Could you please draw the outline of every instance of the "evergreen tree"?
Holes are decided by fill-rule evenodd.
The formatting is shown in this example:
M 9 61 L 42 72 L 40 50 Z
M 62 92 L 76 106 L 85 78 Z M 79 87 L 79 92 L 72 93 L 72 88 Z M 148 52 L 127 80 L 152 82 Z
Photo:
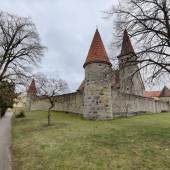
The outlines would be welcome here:
M 1 81 L 0 84 L 0 117 L 3 117 L 4 116 L 6 111 L 8 108 L 12 108 L 14 103 L 14 100 L 17 96 L 15 92 L 15 85 L 12 83 L 7 82 L 9 81 Z

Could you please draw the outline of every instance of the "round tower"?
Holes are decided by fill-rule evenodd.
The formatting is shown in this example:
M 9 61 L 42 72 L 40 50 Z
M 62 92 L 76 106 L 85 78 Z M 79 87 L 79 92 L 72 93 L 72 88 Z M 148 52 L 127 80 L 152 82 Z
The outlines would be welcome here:
M 35 80 L 33 79 L 27 91 L 27 97 L 26 110 L 30 112 L 31 110 L 31 105 L 33 100 L 35 99 L 37 90 L 36 89 Z
M 138 65 L 137 61 L 137 57 L 136 55 L 129 36 L 127 30 L 124 31 L 122 46 L 121 52 L 119 56 L 118 55 L 119 65 L 120 84 L 120 91 L 126 93 L 138 95 L 143 96 L 145 89 L 141 76 Z
M 96 30 L 88 55 L 86 61 L 84 65 L 85 72 L 84 91 L 84 112 L 83 114 L 84 118 L 89 119 L 94 119 L 103 120 L 112 119 L 112 105 L 111 86 L 112 70 L 112 66 L 110 62 L 104 46 L 100 35 L 98 31 L 99 30 Z

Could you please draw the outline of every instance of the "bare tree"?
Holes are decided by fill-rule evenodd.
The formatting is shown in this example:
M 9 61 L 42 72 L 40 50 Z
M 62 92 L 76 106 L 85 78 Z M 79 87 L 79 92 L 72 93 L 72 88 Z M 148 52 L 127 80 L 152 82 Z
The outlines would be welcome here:
M 37 90 L 38 93 L 37 93 L 39 97 L 47 98 L 50 104 L 50 105 L 48 109 L 48 125 L 52 124 L 51 123 L 51 112 L 52 110 L 55 106 L 57 96 L 63 94 L 68 91 L 68 86 L 66 82 L 67 81 L 61 80 L 63 79 L 47 78 L 45 75 L 39 74 L 36 79 L 37 85 L 38 85 Z
M 148 72 L 150 70 L 152 80 L 161 76 L 168 73 L 169 76 L 170 72 L 170 0 L 121 0 L 118 6 L 114 6 L 111 10 L 107 12 L 109 15 L 113 15 L 116 17 L 115 22 L 115 32 L 116 32 L 114 40 L 114 44 L 117 48 L 121 46 L 123 32 L 126 28 L 128 32 L 134 43 L 137 50 L 135 60 L 131 59 L 130 61 L 132 64 L 137 62 L 141 65 L 140 69 L 146 68 Z
M 3 79 L 13 81 L 19 83 L 22 79 L 29 76 L 31 66 L 35 65 L 40 62 L 41 59 L 43 55 L 44 49 L 44 47 L 40 44 L 40 40 L 39 35 L 34 24 L 31 20 L 32 19 L 28 18 L 20 17 L 3 12 L 1 12 L 0 15 L 0 81 L 5 80 Z

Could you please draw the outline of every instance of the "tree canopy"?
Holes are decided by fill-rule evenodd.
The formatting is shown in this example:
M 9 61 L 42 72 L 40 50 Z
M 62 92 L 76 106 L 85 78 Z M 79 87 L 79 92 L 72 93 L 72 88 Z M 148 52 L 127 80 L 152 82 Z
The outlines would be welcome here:
M 12 108 L 14 103 L 14 99 L 18 96 L 17 95 L 15 92 L 15 85 L 12 83 L 7 82 L 9 81 L 1 81 L 0 84 L 0 117 L 4 116 L 6 111 L 8 108 Z
M 47 78 L 45 75 L 41 74 L 37 74 L 35 77 L 35 79 L 37 87 L 37 94 L 39 97 L 43 97 L 48 99 L 49 103 L 48 114 L 48 125 L 52 124 L 51 123 L 51 111 L 55 106 L 55 102 L 59 102 L 57 100 L 57 96 L 60 95 L 64 94 L 64 93 L 68 92 L 68 85 L 66 81 L 60 78 Z
M 31 18 L 25 17 L 21 17 L 9 14 L 10 13 L 1 12 L 0 15 L 0 81 L 7 80 L 8 80 L 12 81 L 16 83 L 20 83 L 24 81 L 22 80 L 30 75 L 31 68 L 33 65 L 37 65 L 41 60 L 42 57 L 44 53 L 44 48 L 41 44 L 40 42 L 40 38 L 35 25 L 32 21 Z
M 114 6 L 111 10 L 107 12 L 110 15 L 114 15 L 116 19 L 114 23 L 115 25 L 114 30 L 116 33 L 113 41 L 116 47 L 120 47 L 122 39 L 123 32 L 126 28 L 135 46 L 136 50 L 137 62 L 142 65 L 140 69 L 144 68 L 151 72 L 151 78 L 154 79 L 165 74 L 170 74 L 170 0 L 121 0 L 118 6 Z

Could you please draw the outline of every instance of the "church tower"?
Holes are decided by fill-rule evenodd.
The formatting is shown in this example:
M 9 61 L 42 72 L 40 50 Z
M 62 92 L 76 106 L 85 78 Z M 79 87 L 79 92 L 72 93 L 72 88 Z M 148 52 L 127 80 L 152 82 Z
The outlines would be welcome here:
M 112 119 L 112 105 L 111 100 L 112 102 L 111 95 L 111 87 L 112 67 L 111 62 L 110 62 L 103 43 L 100 34 L 98 30 L 96 30 L 90 49 L 87 58 L 83 67 L 84 67 L 85 71 L 84 92 L 84 112 L 83 114 L 85 119 L 94 119 L 101 120 Z
M 127 30 L 124 31 L 122 46 L 121 53 L 118 57 L 119 62 L 119 66 L 120 72 L 119 71 L 120 79 L 120 91 L 126 93 L 142 96 L 144 95 L 145 88 L 142 80 L 140 72 L 138 71 L 139 69 L 137 62 L 135 62 L 137 58 L 136 57 L 133 47 L 128 34 Z
M 35 80 L 33 79 L 27 91 L 27 103 L 26 110 L 30 112 L 31 110 L 31 108 L 32 100 L 35 99 L 37 91 L 36 89 Z

